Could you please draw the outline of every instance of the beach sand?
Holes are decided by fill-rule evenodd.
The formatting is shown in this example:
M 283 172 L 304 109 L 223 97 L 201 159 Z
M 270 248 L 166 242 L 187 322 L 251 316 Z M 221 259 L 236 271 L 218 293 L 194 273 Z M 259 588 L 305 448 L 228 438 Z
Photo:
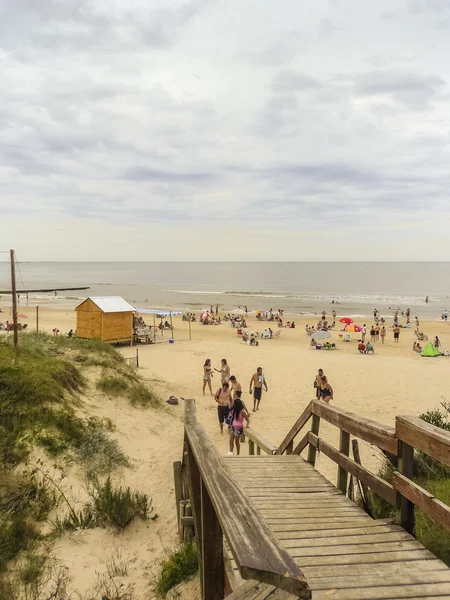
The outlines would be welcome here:
M 241 341 L 235 329 L 225 322 L 219 326 L 204 326 L 192 323 L 192 340 L 189 340 L 188 324 L 174 317 L 175 343 L 167 343 L 170 332 L 158 337 L 156 345 L 139 345 L 140 372 L 145 379 L 158 379 L 156 387 L 165 400 L 171 395 L 196 399 L 198 417 L 223 455 L 228 451 L 228 436 L 219 432 L 216 403 L 210 395 L 202 396 L 202 368 L 206 358 L 211 358 L 213 366 L 220 367 L 220 358 L 226 358 L 243 389 L 243 398 L 251 407 L 251 397 L 248 392 L 249 381 L 257 366 L 262 366 L 270 389 L 263 394 L 260 410 L 251 414 L 251 426 L 275 444 L 279 444 L 307 404 L 314 396 L 313 381 L 319 367 L 323 369 L 334 389 L 334 405 L 393 427 L 396 414 L 416 415 L 439 406 L 442 399 L 450 398 L 450 358 L 424 358 L 412 352 L 414 329 L 401 329 L 399 344 L 394 344 L 392 330 L 388 329 L 385 346 L 377 341 L 375 356 L 358 354 L 356 339 L 360 334 L 352 334 L 353 341 L 345 343 L 339 339 L 339 331 L 333 331 L 330 340 L 338 345 L 336 351 L 318 351 L 310 347 L 310 338 L 305 333 L 305 325 L 314 323 L 310 318 L 295 319 L 296 329 L 281 329 L 280 339 L 262 340 L 258 347 L 251 347 Z M 144 599 L 154 597 L 149 585 L 158 569 L 157 562 L 165 553 L 164 548 L 173 548 L 177 542 L 172 476 L 172 462 L 181 458 L 183 434 L 183 403 L 162 413 L 132 408 L 119 401 L 104 402 L 93 396 L 90 412 L 99 416 L 109 416 L 117 426 L 117 438 L 138 467 L 126 474 L 126 482 L 149 493 L 160 518 L 154 523 L 135 523 L 117 542 L 133 555 L 133 576 Z M 111 535 L 100 529 L 59 540 L 56 551 L 67 565 L 79 589 L 94 576 L 100 556 L 111 551 Z M 63 334 L 75 326 L 75 313 L 71 310 L 40 308 L 40 329 L 50 332 L 56 326 Z M 421 321 L 421 328 L 432 342 L 438 334 L 443 349 L 450 349 L 450 323 L 439 321 Z M 363 465 L 376 471 L 380 461 L 380 452 L 362 441 L 360 445 Z M 316 467 L 335 484 L 338 467 L 321 454 Z M 331 425 L 322 422 L 320 436 L 337 447 L 339 431 Z M 266 324 L 250 317 L 247 321 L 250 329 L 262 332 Z M 121 350 L 125 356 L 133 356 L 137 349 L 124 346 Z M 33 308 L 27 310 L 30 331 L 34 328 Z M 198 592 L 188 589 L 182 598 L 197 598 Z M 221 385 L 217 373 L 213 380 L 213 392 Z M 247 444 L 243 444 L 242 454 L 248 453 Z M 9 318 L 5 311 L 0 320 Z

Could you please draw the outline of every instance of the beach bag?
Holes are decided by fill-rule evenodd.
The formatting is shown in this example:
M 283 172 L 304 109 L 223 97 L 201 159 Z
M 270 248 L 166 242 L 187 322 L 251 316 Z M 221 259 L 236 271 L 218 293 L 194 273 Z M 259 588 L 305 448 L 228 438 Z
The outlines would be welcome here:
M 231 426 L 233 421 L 234 416 L 233 409 L 230 409 L 230 410 L 225 420 L 225 422 L 227 426 Z
M 178 405 L 179 403 L 178 399 L 174 396 L 170 396 L 170 398 L 165 402 L 171 405 Z

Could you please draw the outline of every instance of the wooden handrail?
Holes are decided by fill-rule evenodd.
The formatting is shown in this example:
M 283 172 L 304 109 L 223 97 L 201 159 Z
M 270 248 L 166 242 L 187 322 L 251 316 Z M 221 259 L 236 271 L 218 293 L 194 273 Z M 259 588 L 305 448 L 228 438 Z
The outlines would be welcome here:
M 194 400 L 185 400 L 185 431 L 189 454 L 192 458 L 199 473 L 200 481 L 196 480 L 190 485 L 202 488 L 200 502 L 194 498 L 194 519 L 196 526 L 197 539 L 201 539 L 202 548 L 201 552 L 203 560 L 209 558 L 207 552 L 214 555 L 215 551 L 208 544 L 209 529 L 201 524 L 198 516 L 199 510 L 203 513 L 203 504 L 211 504 L 222 531 L 226 538 L 242 579 L 253 579 L 270 584 L 303 598 L 311 599 L 311 592 L 302 572 L 295 562 L 277 540 L 258 510 L 244 493 L 215 447 L 209 440 L 205 430 L 197 421 Z M 207 573 L 203 563 L 203 598 L 206 594 L 205 578 L 216 578 L 217 573 Z M 220 540 L 215 536 L 216 542 Z
M 310 402 L 305 409 L 282 442 L 277 449 L 275 454 L 280 455 L 284 453 L 287 449 L 293 442 L 295 438 L 301 430 L 306 424 L 312 416 L 311 407 L 313 402 Z
M 393 454 L 397 454 L 397 440 L 395 436 L 394 428 L 383 425 L 355 414 L 330 405 L 321 400 L 313 400 L 311 403 L 311 412 L 317 416 L 334 425 L 344 431 Z
M 411 416 L 396 416 L 395 436 L 400 440 L 438 460 L 444 464 L 450 467 L 450 432 L 430 424 L 417 417 Z
M 275 454 L 277 447 L 264 437 L 253 429 L 249 427 L 244 430 L 245 436 L 258 447 L 268 454 L 271 455 Z

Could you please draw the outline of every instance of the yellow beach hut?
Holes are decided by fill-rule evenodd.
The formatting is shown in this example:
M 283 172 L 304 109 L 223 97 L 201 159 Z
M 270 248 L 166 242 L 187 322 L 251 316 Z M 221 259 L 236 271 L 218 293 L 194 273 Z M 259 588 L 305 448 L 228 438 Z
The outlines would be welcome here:
M 89 297 L 79 305 L 75 309 L 77 316 L 76 334 L 78 338 L 91 339 L 97 339 L 109 343 L 118 343 L 131 342 L 133 338 L 133 319 L 134 307 L 119 296 L 111 296 L 107 297 Z

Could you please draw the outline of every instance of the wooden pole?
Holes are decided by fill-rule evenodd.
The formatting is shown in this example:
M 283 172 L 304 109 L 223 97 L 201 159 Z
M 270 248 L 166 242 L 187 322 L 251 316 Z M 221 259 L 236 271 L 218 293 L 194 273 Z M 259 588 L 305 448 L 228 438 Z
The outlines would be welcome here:
M 368 514 L 373 518 L 374 513 L 369 491 L 367 485 L 360 481 L 359 480 L 359 485 L 361 489 L 361 494 L 365 509 Z M 354 459 L 357 464 L 362 465 L 359 450 L 359 445 L 358 440 L 354 439 L 352 442 L 352 447 Z
M 342 466 L 338 466 L 338 471 L 337 486 L 342 492 L 345 495 L 347 491 L 348 473 Z M 350 449 L 350 434 L 340 429 L 340 444 L 339 451 L 348 457 Z
M 136 349 L 136 368 L 139 368 L 139 350 L 137 346 Z
M 36 331 L 38 334 L 39 330 L 39 305 L 37 305 L 36 308 Z
M 189 337 L 190 341 L 192 339 L 191 332 L 191 322 L 190 315 L 191 317 L 190 313 L 188 313 L 189 329 Z
M 154 324 L 153 333 L 153 342 L 155 345 L 156 341 L 156 316 L 154 312 L 153 315 L 153 326 Z
M 311 432 L 317 436 L 319 435 L 320 421 L 320 417 L 314 414 L 312 416 Z M 316 447 L 311 444 L 309 444 L 307 460 L 313 466 L 315 466 L 316 456 L 317 451 Z
M 18 329 L 17 306 L 17 293 L 16 286 L 15 263 L 15 252 L 11 248 L 10 252 L 11 268 L 12 299 L 12 312 L 14 332 L 14 365 L 17 366 L 19 359 L 19 344 Z
M 201 480 L 201 525 L 203 533 L 201 543 L 202 569 L 201 573 L 203 580 L 202 592 L 203 596 L 203 600 L 223 600 L 225 584 L 224 575 L 223 536 L 221 526 L 216 514 L 204 482 Z
M 170 310 L 170 325 L 171 327 L 172 339 L 174 339 L 174 331 L 173 329 L 172 314 Z
M 182 482 L 182 468 L 181 461 L 173 462 L 174 492 L 175 490 L 175 500 L 177 512 L 177 518 L 178 530 L 180 542 L 183 541 L 183 534 L 181 524 L 180 504 L 183 499 Z
M 400 440 L 398 442 L 398 457 L 399 455 L 398 468 L 399 472 L 409 479 L 412 479 L 414 471 L 414 448 L 408 444 Z M 400 525 L 409 533 L 415 536 L 415 510 L 414 503 L 409 500 L 409 499 L 398 494 L 398 503 L 400 506 Z

